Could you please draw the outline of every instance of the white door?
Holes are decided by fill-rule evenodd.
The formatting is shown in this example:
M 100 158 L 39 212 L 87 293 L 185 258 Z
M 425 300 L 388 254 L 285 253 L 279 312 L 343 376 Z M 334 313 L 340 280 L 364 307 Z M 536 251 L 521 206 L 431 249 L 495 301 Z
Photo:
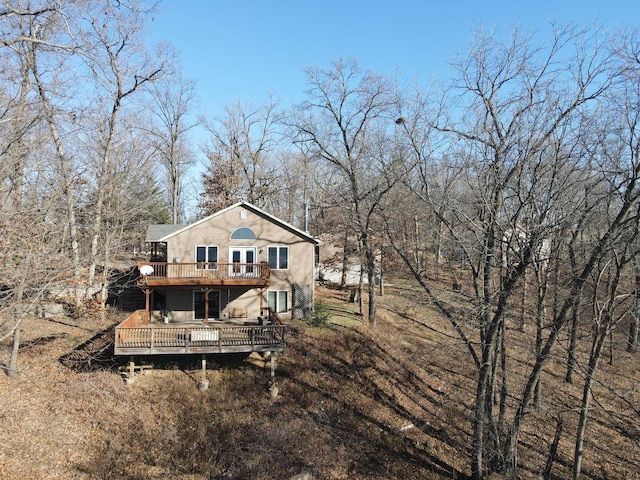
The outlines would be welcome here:
M 256 262 L 256 247 L 230 247 L 230 254 L 231 262 L 235 265 L 232 265 L 230 274 L 233 276 L 250 276 L 254 274 L 254 265 Z

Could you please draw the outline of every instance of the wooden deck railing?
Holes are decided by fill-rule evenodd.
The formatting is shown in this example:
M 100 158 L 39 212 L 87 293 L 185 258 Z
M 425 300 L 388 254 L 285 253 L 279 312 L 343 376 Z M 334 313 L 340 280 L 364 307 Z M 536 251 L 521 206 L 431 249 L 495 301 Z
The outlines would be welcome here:
M 132 313 L 129 317 L 119 324 L 117 328 L 122 328 L 137 327 L 141 326 L 148 325 L 149 321 L 148 312 L 145 310 L 137 310 Z
M 277 313 L 269 307 L 262 307 L 261 314 L 261 318 L 266 318 L 272 320 L 275 324 L 279 325 L 283 325 L 283 323 L 281 319 Z
M 270 276 L 270 267 L 268 263 L 208 263 L 206 262 L 194 263 L 145 262 L 138 265 L 139 270 L 146 265 L 150 266 L 154 269 L 151 274 L 146 276 L 146 281 L 163 280 L 191 279 L 226 280 L 234 279 L 241 280 L 268 280 Z
M 127 323 L 131 318 L 138 315 L 134 314 L 116 328 L 114 354 L 120 355 L 186 354 L 195 353 L 217 353 L 279 351 L 284 350 L 286 338 L 287 325 L 230 325 L 208 326 L 186 326 L 154 324 L 132 325 Z

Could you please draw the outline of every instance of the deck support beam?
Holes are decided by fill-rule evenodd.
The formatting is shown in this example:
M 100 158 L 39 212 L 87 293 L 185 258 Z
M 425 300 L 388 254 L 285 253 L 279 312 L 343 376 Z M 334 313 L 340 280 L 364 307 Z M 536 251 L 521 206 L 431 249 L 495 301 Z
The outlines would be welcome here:
M 270 379 L 268 383 L 269 387 L 269 394 L 271 399 L 274 400 L 277 398 L 279 392 L 279 388 L 277 387 L 275 375 L 276 371 L 276 358 L 277 352 L 271 350 L 270 355 L 271 370 Z
M 202 391 L 204 391 L 208 389 L 209 385 L 209 381 L 207 380 L 206 371 L 206 354 L 202 354 L 201 359 L 201 379 L 198 385 L 198 388 Z
M 135 358 L 132 354 L 129 359 L 128 367 L 125 371 L 125 380 L 126 384 L 131 384 L 134 382 L 135 378 L 135 369 L 136 367 L 135 362 Z
M 271 366 L 271 379 L 274 384 L 275 382 L 276 362 L 275 355 L 276 357 L 276 352 L 270 352 Z
M 154 290 L 148 287 L 146 287 L 142 289 L 145 294 L 145 304 L 146 320 L 147 324 L 150 323 L 151 318 L 150 307 L 150 294 Z
M 263 312 L 263 308 L 264 303 L 263 302 L 264 298 L 264 294 L 266 290 L 266 286 L 265 288 L 260 288 L 259 291 L 260 306 L 259 315 L 262 316 Z
M 209 293 L 213 290 L 210 288 L 206 287 L 201 289 L 203 290 L 205 296 L 204 301 L 204 306 L 205 310 L 204 317 L 204 323 L 207 324 L 209 323 Z

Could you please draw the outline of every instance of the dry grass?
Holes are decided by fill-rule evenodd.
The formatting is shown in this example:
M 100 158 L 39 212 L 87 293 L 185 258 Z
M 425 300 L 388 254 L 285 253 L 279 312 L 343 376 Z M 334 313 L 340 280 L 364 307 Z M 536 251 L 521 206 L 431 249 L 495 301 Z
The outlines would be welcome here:
M 346 302 L 347 293 L 321 288 L 318 293 L 332 313 L 332 322 L 325 330 L 294 324 L 286 350 L 278 362 L 279 397 L 274 401 L 267 395 L 268 365 L 257 357 L 220 365 L 208 371 L 209 390 L 202 392 L 195 388 L 200 375 L 194 358 L 193 365 L 168 358 L 127 386 L 112 363 L 89 360 L 84 367 L 58 360 L 94 334 L 73 325 L 35 319 L 26 324 L 18 378 L 0 377 L 0 479 L 212 479 L 227 476 L 240 479 L 285 479 L 305 471 L 320 479 L 461 479 L 467 476 L 475 373 L 464 346 L 410 285 L 389 289 L 380 300 L 379 328 L 374 332 L 364 327 L 354 305 Z M 640 478 L 638 397 L 637 359 L 622 353 L 613 366 L 603 365 L 602 378 L 616 378 L 616 388 L 627 393 L 623 400 L 598 386 L 586 451 L 584 478 L 596 480 Z M 545 460 L 558 414 L 565 418 L 565 433 L 560 448 L 560 462 L 554 466 L 555 479 L 568 478 L 572 451 L 571 439 L 577 418 L 575 409 L 581 393 L 579 385 L 565 385 L 560 357 L 546 371 L 544 409 L 533 413 L 527 422 L 520 451 L 523 478 L 536 478 Z M 515 356 L 514 370 L 523 369 L 532 361 L 531 336 L 509 330 Z M 8 346 L 3 344 L 2 359 L 8 358 Z

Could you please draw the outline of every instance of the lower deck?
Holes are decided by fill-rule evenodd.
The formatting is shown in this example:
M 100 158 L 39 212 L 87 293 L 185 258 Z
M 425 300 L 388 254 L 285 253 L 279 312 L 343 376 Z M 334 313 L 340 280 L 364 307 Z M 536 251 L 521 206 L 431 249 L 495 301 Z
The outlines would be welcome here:
M 225 323 L 205 324 L 201 323 L 177 324 L 149 323 L 147 312 L 142 310 L 136 312 L 115 328 L 115 355 L 155 355 L 233 353 L 272 352 L 283 351 L 285 347 L 287 326 L 279 324 L 262 324 L 258 321 L 246 322 L 242 325 Z

